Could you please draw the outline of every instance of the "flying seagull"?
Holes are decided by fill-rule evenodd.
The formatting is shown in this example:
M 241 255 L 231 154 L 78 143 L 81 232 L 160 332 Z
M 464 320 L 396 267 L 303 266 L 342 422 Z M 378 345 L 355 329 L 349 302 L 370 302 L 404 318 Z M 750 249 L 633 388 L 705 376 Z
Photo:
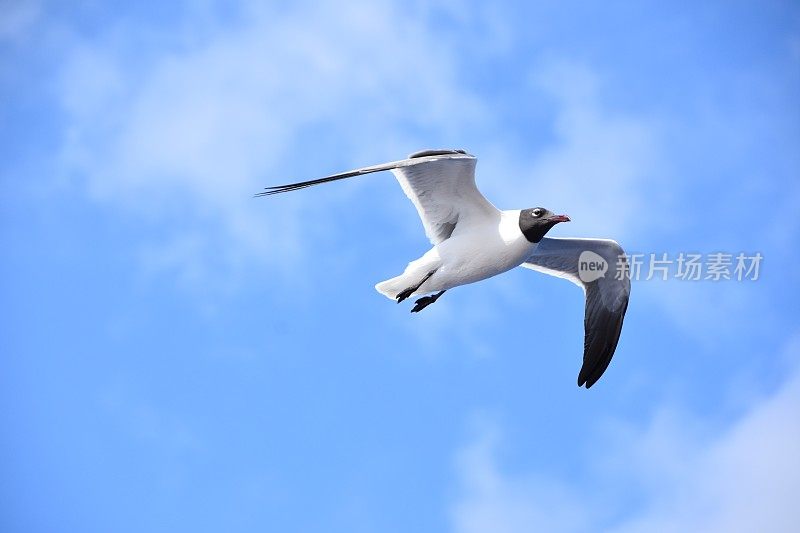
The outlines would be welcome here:
M 387 170 L 392 172 L 417 210 L 432 248 L 421 257 L 409 263 L 403 274 L 377 284 L 377 291 L 399 303 L 412 296 L 423 296 L 416 300 L 411 312 L 418 312 L 435 302 L 449 289 L 489 278 L 520 266 L 570 280 L 583 288 L 585 293 L 584 346 L 583 364 L 578 377 L 578 386 L 591 387 L 606 370 L 616 349 L 630 294 L 630 283 L 624 251 L 615 241 L 600 239 L 546 238 L 546 234 L 555 224 L 571 221 L 568 216 L 554 213 L 542 207 L 517 210 L 498 210 L 478 190 L 475 181 L 476 157 L 462 150 L 424 150 L 412 154 L 406 159 L 363 168 L 318 179 L 267 188 L 255 196 L 267 196 L 296 190 L 320 184 Z

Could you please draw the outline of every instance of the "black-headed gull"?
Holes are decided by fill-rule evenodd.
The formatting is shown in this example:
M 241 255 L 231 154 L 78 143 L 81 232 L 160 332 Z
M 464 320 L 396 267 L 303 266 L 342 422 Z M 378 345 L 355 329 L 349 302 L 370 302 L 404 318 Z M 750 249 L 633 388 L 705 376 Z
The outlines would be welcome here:
M 545 234 L 556 224 L 571 220 L 565 215 L 557 215 L 542 207 L 518 210 L 498 210 L 478 190 L 475 183 L 476 158 L 462 150 L 426 150 L 411 154 L 407 159 L 363 168 L 314 180 L 267 188 L 256 196 L 273 195 L 332 181 L 388 170 L 392 172 L 417 210 L 433 247 L 419 259 L 412 261 L 401 275 L 376 284 L 377 291 L 399 303 L 412 295 L 429 294 L 416 300 L 412 312 L 418 312 L 434 302 L 448 289 L 489 278 L 520 266 L 568 279 L 584 289 L 586 299 L 584 357 L 578 380 L 578 386 L 591 387 L 608 367 L 617 345 L 630 294 L 630 284 L 624 252 L 615 241 L 598 239 L 546 238 Z

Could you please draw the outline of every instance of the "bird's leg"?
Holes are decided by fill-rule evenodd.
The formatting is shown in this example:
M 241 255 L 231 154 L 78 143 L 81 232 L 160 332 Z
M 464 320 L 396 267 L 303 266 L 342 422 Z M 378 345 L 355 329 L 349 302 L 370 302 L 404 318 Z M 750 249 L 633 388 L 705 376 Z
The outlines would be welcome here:
M 410 296 L 424 284 L 436 271 L 435 270 L 428 272 L 428 273 L 416 286 L 408 288 L 402 291 L 397 295 L 396 299 L 398 303 L 399 303 L 406 299 Z
M 417 300 L 416 301 L 414 306 L 411 311 L 413 314 L 420 311 L 429 305 L 435 302 L 447 290 L 443 290 L 433 295 L 423 297 Z

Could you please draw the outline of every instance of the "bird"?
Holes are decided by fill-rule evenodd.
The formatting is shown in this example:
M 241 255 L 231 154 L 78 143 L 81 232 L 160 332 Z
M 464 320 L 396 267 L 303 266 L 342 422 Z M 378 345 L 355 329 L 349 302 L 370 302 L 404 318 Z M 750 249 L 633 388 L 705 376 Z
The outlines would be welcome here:
M 630 295 L 630 281 L 625 253 L 617 242 L 608 239 L 552 238 L 544 236 L 557 224 L 571 221 L 568 215 L 554 213 L 543 207 L 500 211 L 478 191 L 475 179 L 476 157 L 461 149 L 436 149 L 418 151 L 401 160 L 365 167 L 312 180 L 268 187 L 254 196 L 259 197 L 280 194 L 326 183 L 389 170 L 395 176 L 404 192 L 416 208 L 432 248 L 419 258 L 409 263 L 402 274 L 377 284 L 375 288 L 381 294 L 400 303 L 412 296 L 419 296 L 410 312 L 417 313 L 434 303 L 448 290 L 496 276 L 519 266 L 569 280 L 581 287 L 585 295 L 583 362 L 577 380 L 579 387 L 591 388 L 607 369 L 617 347 Z

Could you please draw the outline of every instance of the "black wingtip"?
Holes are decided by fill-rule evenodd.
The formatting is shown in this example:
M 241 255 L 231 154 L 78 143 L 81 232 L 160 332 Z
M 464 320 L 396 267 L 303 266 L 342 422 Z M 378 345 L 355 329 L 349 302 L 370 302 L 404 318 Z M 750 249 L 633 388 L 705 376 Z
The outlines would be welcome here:
M 587 335 L 584 345 L 584 362 L 579 373 L 578 382 L 579 387 L 584 385 L 588 390 L 601 378 L 609 366 L 617 347 L 624 319 L 624 309 L 622 315 L 616 315 L 608 312 L 601 323 L 609 323 L 611 329 L 603 334 Z
M 423 157 L 443 155 L 455 155 L 459 154 L 464 155 L 469 155 L 465 150 L 461 149 L 427 149 L 419 151 L 413 153 L 408 156 L 408 159 L 420 158 Z
M 578 379 L 577 381 L 578 387 L 584 387 L 588 390 L 595 382 L 590 382 L 585 374 L 588 374 L 587 370 L 584 366 L 579 373 Z
M 268 187 L 263 191 L 259 192 L 253 195 L 254 198 L 264 197 L 269 195 L 276 194 L 270 189 L 273 189 L 273 187 Z
M 320 184 L 344 179 L 376 171 L 372 170 L 359 169 L 354 171 L 342 173 L 308 181 L 276 186 L 266 187 L 264 191 L 256 194 L 255 197 L 262 197 L 298 190 Z
M 613 355 L 614 350 L 613 348 L 609 350 L 605 350 L 600 361 L 594 367 L 583 366 L 579 374 L 578 381 L 578 386 L 590 389 L 600 378 L 603 375 L 609 364 Z

